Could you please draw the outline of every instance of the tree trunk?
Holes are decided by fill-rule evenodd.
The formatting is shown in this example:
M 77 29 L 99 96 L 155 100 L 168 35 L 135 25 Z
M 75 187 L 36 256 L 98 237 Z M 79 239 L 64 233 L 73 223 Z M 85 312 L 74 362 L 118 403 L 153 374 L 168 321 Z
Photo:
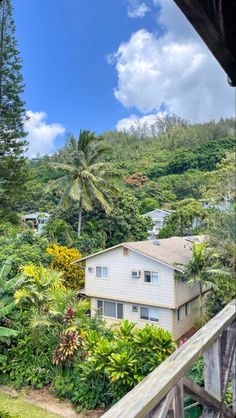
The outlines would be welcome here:
M 78 224 L 78 238 L 81 234 L 81 230 L 82 216 L 82 207 L 80 204 L 79 209 Z

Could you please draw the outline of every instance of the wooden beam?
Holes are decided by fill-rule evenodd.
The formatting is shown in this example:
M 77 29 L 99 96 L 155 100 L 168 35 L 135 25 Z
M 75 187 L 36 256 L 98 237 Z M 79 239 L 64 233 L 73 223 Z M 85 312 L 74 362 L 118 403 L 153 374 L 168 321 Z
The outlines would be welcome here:
M 198 0 L 174 0 L 177 5 L 181 10 L 192 25 L 201 37 L 226 73 L 231 81 L 231 86 L 236 86 L 236 61 L 230 50 L 226 44 L 222 36 L 217 29 Z
M 235 300 L 229 304 L 209 322 L 204 326 L 176 351 L 164 362 L 151 373 L 131 391 L 127 394 L 115 405 L 107 412 L 102 416 L 105 418 L 143 418 L 159 404 L 162 400 L 180 380 L 195 362 L 214 342 L 228 326 L 232 323 L 236 316 L 235 307 Z
M 183 380 L 184 392 L 189 395 L 189 396 L 200 404 L 204 406 L 206 406 L 214 408 L 217 410 L 221 409 L 221 401 L 213 396 L 211 393 L 207 392 L 204 388 L 199 386 L 195 382 L 190 379 L 184 376 Z
M 204 415 L 202 416 L 209 417 L 216 416 L 220 413 L 223 412 L 224 416 L 227 418 L 234 418 L 234 415 L 232 410 L 222 403 L 224 402 L 215 397 L 210 393 L 202 387 L 201 387 L 194 382 L 190 379 L 184 376 L 183 381 L 184 392 L 189 395 L 192 399 L 196 400 L 198 403 L 211 409 L 211 411 L 206 412 L 210 415 Z

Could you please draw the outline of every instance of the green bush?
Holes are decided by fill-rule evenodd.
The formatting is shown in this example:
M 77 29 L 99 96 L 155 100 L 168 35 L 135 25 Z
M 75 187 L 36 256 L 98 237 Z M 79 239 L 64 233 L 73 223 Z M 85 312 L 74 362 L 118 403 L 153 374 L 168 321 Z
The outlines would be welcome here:
M 3 383 L 8 383 L 17 388 L 24 386 L 31 386 L 37 388 L 41 388 L 51 383 L 55 372 L 52 362 L 52 354 L 55 342 L 52 330 L 50 332 L 36 333 L 30 334 L 27 328 L 22 329 L 21 336 L 19 337 L 16 345 L 8 350 L 7 364 L 2 371 L 2 379 Z
M 20 416 L 18 415 L 14 415 L 14 416 L 9 413 L 5 408 L 4 410 L 0 410 L 0 418 L 20 418 Z

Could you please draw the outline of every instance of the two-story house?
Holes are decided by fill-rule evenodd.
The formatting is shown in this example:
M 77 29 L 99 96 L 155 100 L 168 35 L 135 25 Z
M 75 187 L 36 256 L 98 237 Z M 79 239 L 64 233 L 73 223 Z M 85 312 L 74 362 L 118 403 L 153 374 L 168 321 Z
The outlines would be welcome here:
M 204 236 L 196 237 L 173 237 L 156 241 L 144 241 L 123 243 L 79 260 L 78 262 L 85 260 L 86 264 L 85 295 L 91 299 L 91 311 L 92 315 L 99 313 L 107 319 L 116 320 L 127 319 L 136 323 L 140 326 L 150 323 L 161 327 L 171 332 L 175 338 L 179 338 L 193 327 L 193 321 L 191 313 L 198 308 L 198 302 L 199 290 L 197 286 L 190 287 L 183 278 L 184 267 L 192 257 L 192 241 L 202 241 Z
M 151 211 L 144 214 L 145 215 L 142 216 L 151 218 L 152 222 L 153 225 L 151 230 L 148 231 L 149 237 L 149 239 L 153 239 L 157 238 L 161 229 L 164 225 L 165 221 L 165 218 L 169 216 L 170 214 L 174 212 L 173 210 L 155 209 Z

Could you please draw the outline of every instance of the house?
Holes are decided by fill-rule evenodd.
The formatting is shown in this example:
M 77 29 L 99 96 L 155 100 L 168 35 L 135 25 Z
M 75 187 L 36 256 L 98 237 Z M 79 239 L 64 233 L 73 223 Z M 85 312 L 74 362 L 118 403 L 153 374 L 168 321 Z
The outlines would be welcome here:
M 144 214 L 143 216 L 152 218 L 151 219 L 153 224 L 153 228 L 152 229 L 148 231 L 149 235 L 148 239 L 156 239 L 162 227 L 164 226 L 165 218 L 175 211 L 172 210 L 156 209 L 153 210 Z
M 35 212 L 33 213 L 24 215 L 22 218 L 23 222 L 28 223 L 32 223 L 33 227 L 36 229 L 38 234 L 39 234 L 42 232 L 45 225 L 48 221 L 50 216 L 50 214 L 43 212 Z
M 184 267 L 192 257 L 192 241 L 200 242 L 204 240 L 203 236 L 195 237 L 173 237 L 156 241 L 127 242 L 83 258 L 75 262 L 86 261 L 85 287 L 84 294 L 91 299 L 91 315 L 99 313 L 104 317 L 111 320 L 127 319 L 136 323 L 141 327 L 148 323 L 157 325 L 171 332 L 175 338 L 179 338 L 193 327 L 193 319 L 191 313 L 198 308 L 198 302 L 199 290 L 197 286 L 190 287 L 183 278 Z

